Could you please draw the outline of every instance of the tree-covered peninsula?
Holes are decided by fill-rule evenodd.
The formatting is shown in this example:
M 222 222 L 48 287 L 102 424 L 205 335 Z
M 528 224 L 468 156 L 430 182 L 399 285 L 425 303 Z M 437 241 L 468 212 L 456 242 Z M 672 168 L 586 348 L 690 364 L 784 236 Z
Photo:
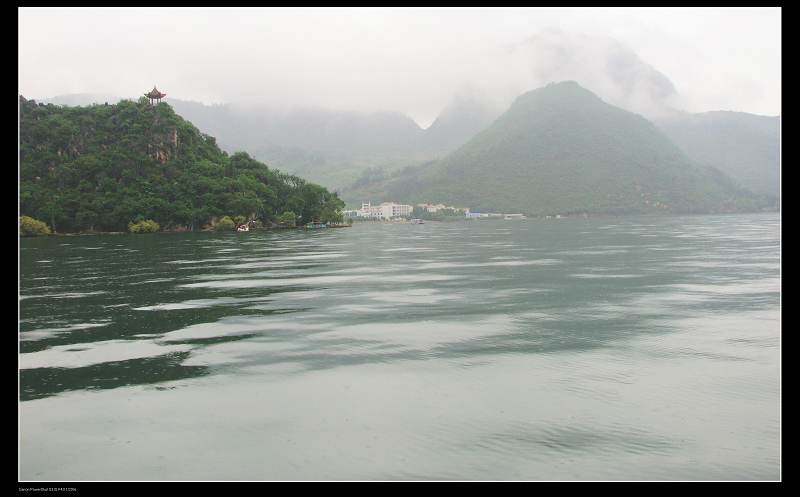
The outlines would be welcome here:
M 339 220 L 344 204 L 335 193 L 301 178 L 272 169 L 241 151 L 229 156 L 216 145 L 216 141 L 176 114 L 167 103 L 150 105 L 145 97 L 136 102 L 125 100 L 113 105 L 95 105 L 84 107 L 63 107 L 50 104 L 44 105 L 20 96 L 20 214 L 47 222 L 54 232 L 127 231 L 130 223 L 144 219 L 153 219 L 165 230 L 198 230 L 216 218 L 228 216 L 262 221 L 266 224 L 277 220 L 287 211 L 295 212 L 301 222 Z

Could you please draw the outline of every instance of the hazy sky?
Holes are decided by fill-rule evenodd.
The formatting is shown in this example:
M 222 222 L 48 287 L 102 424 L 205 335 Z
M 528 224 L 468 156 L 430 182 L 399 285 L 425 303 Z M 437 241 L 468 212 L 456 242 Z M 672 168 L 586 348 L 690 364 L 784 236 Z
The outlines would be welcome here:
M 23 8 L 19 9 L 20 38 L 20 94 L 38 99 L 71 93 L 105 93 L 134 99 L 156 85 L 170 97 L 207 102 L 262 102 L 268 104 L 300 104 L 361 111 L 388 110 L 406 113 L 424 126 L 430 123 L 456 92 L 474 88 L 502 100 L 542 85 L 549 75 L 532 76 L 531 67 L 537 63 L 537 51 L 528 52 L 524 61 L 509 55 L 511 48 L 540 33 L 556 30 L 580 40 L 613 39 L 633 50 L 643 61 L 670 78 L 680 98 L 679 106 L 689 111 L 734 110 L 770 115 L 780 114 L 780 8 L 594 8 L 434 9 L 212 8 Z M 590 74 L 572 76 L 573 66 L 552 77 L 591 78 Z

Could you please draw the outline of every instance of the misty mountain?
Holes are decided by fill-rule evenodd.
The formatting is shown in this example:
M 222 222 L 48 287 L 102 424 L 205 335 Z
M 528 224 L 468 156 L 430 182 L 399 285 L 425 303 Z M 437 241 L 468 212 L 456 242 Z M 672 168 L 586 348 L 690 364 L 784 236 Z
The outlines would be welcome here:
M 613 38 L 593 35 L 568 33 L 555 29 L 543 31 L 512 47 L 509 51 L 515 62 L 529 71 L 534 86 L 542 86 L 553 81 L 573 80 L 613 105 L 652 118 L 671 115 L 679 105 L 679 96 L 673 83 L 668 77 L 643 60 L 628 46 Z
M 763 116 L 740 112 L 718 111 L 694 114 L 685 113 L 654 121 L 671 140 L 685 151 L 688 156 L 697 161 L 714 167 L 726 173 L 744 187 L 756 193 L 770 195 L 777 198 L 780 193 L 780 150 L 779 133 L 780 123 L 778 117 Z
M 497 55 L 498 64 L 490 78 L 515 83 L 501 92 L 496 81 L 493 90 L 469 85 L 455 96 L 427 129 L 422 129 L 413 119 L 399 112 L 356 112 L 321 108 L 247 102 L 210 105 L 180 99 L 178 94 L 168 92 L 168 101 L 178 113 L 218 140 L 219 146 L 226 151 L 246 150 L 257 159 L 332 188 L 341 189 L 371 182 L 377 177 L 386 177 L 403 168 L 441 158 L 455 150 L 488 126 L 506 109 L 523 88 L 529 88 L 560 80 L 574 80 L 613 105 L 654 118 L 674 115 L 679 95 L 670 79 L 644 61 L 628 46 L 612 38 L 566 33 L 560 30 L 544 30 L 520 43 L 513 44 Z M 87 105 L 91 103 L 118 102 L 120 98 L 107 95 L 82 94 L 61 96 L 43 101 L 65 105 Z
M 279 109 L 261 105 L 226 104 L 212 105 L 172 98 L 168 100 L 177 113 L 193 123 L 204 132 L 216 137 L 220 147 L 230 153 L 244 149 L 256 158 L 284 171 L 312 179 L 319 184 L 335 187 L 350 185 L 369 169 L 391 171 L 442 156 L 460 146 L 491 122 L 500 111 L 476 95 L 459 94 L 428 129 L 423 129 L 411 118 L 398 112 L 380 112 L 366 113 L 306 107 L 294 107 Z M 42 102 L 70 106 L 119 101 L 120 97 L 98 94 L 75 94 L 46 99 Z
M 345 192 L 345 198 L 395 199 L 408 202 L 441 202 L 482 211 L 519 212 L 536 215 L 582 213 L 624 214 L 629 213 L 653 213 L 728 212 L 755 207 L 754 200 L 738 190 L 732 180 L 720 171 L 694 163 L 655 126 L 644 118 L 607 103 L 574 81 L 549 85 L 522 95 L 493 124 L 442 160 L 428 166 L 405 170 L 403 174 L 377 185 L 367 185 L 359 191 Z
M 435 120 L 425 131 L 424 136 L 425 148 L 435 154 L 440 154 L 453 151 L 484 129 L 505 110 L 499 107 L 484 95 L 463 92 L 456 95 Z

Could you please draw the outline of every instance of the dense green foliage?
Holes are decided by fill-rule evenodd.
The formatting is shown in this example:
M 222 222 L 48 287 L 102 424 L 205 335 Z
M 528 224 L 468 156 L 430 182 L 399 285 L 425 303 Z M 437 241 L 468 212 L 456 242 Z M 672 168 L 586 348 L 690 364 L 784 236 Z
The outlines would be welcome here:
M 210 105 L 170 98 L 169 102 L 176 112 L 204 131 L 216 137 L 221 148 L 228 151 L 246 150 L 255 158 L 287 172 L 306 178 L 313 178 L 314 182 L 332 188 L 342 188 L 355 182 L 366 168 L 376 167 L 391 171 L 426 160 L 438 158 L 460 146 L 482 129 L 499 113 L 487 108 L 488 104 L 478 95 L 468 96 L 461 95 L 455 98 L 428 129 L 422 129 L 411 117 L 391 112 L 364 113 L 302 106 L 281 110 L 251 102 L 247 105 L 224 104 Z M 51 99 L 52 103 L 71 105 L 87 105 L 92 103 L 115 102 L 119 100 L 110 95 L 86 94 L 62 96 Z
M 303 222 L 338 212 L 344 205 L 337 195 L 320 186 L 270 168 L 241 152 L 229 156 L 218 148 L 213 137 L 204 134 L 173 111 L 165 102 L 152 107 L 145 101 L 122 101 L 115 105 L 95 105 L 88 107 L 65 107 L 38 104 L 20 97 L 20 209 L 23 214 L 47 220 L 55 231 L 122 231 L 135 219 L 153 219 L 166 229 L 188 228 L 195 231 L 215 217 L 226 215 L 270 222 L 285 210 L 293 210 Z
M 291 211 L 287 211 L 279 216 L 277 222 L 284 226 L 290 227 L 294 227 L 296 222 L 296 214 Z
M 780 123 L 778 117 L 762 116 L 739 112 L 716 111 L 697 114 L 681 114 L 658 120 L 656 124 L 677 145 L 691 158 L 697 161 L 714 167 L 729 175 L 743 187 L 757 194 L 769 195 L 778 199 L 780 192 Z
M 215 223 L 214 224 L 214 229 L 217 231 L 233 231 L 236 227 L 236 223 L 228 216 L 224 216 Z
M 21 216 L 19 219 L 19 232 L 20 236 L 39 236 L 52 234 L 46 223 L 32 218 L 28 216 Z
M 375 195 L 377 188 L 365 189 L 373 199 L 395 198 L 410 202 L 437 202 L 466 206 L 475 211 L 502 212 L 520 212 L 532 215 L 593 213 L 614 214 L 669 212 L 675 213 L 728 212 L 757 208 L 755 200 L 738 189 L 726 175 L 715 169 L 695 164 L 654 125 L 642 117 L 610 105 L 572 81 L 547 86 L 520 96 L 508 111 L 490 126 L 445 159 L 425 168 L 416 168 L 379 186 L 383 195 Z
M 160 225 L 156 222 L 152 220 L 148 219 L 149 220 L 142 220 L 135 222 L 132 221 L 128 226 L 128 230 L 132 233 L 149 233 L 158 232 L 160 229 Z
M 320 211 L 319 221 L 323 223 L 341 223 L 343 220 L 343 215 L 341 210 L 325 207 Z
M 416 218 L 426 220 L 441 221 L 462 220 L 466 219 L 464 211 L 448 208 L 444 209 L 440 209 L 435 212 L 430 212 L 426 209 L 415 205 L 412 212 L 412 218 Z

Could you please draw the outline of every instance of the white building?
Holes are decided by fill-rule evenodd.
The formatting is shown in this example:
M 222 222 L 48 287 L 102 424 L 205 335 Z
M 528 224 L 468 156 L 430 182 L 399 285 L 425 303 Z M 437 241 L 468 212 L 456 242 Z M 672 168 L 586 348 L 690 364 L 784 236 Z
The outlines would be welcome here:
M 358 211 L 358 217 L 374 219 L 391 219 L 401 217 L 409 217 L 413 211 L 413 207 L 411 205 L 403 204 L 399 204 L 392 202 L 384 202 L 377 206 L 373 206 L 368 202 L 362 204 L 362 208 Z
M 447 208 L 448 207 L 443 204 L 429 204 L 426 203 L 422 204 L 417 204 L 417 206 L 422 208 L 426 210 L 427 212 L 434 213 L 440 210 Z
M 430 213 L 435 213 L 441 210 L 446 210 L 444 209 L 452 210 L 458 212 L 469 212 L 468 208 L 457 207 L 453 206 L 448 206 L 444 204 L 430 204 L 425 203 L 421 204 L 416 205 Z
M 345 219 L 353 219 L 359 217 L 359 210 L 345 210 L 341 212 L 343 213 L 342 214 Z

